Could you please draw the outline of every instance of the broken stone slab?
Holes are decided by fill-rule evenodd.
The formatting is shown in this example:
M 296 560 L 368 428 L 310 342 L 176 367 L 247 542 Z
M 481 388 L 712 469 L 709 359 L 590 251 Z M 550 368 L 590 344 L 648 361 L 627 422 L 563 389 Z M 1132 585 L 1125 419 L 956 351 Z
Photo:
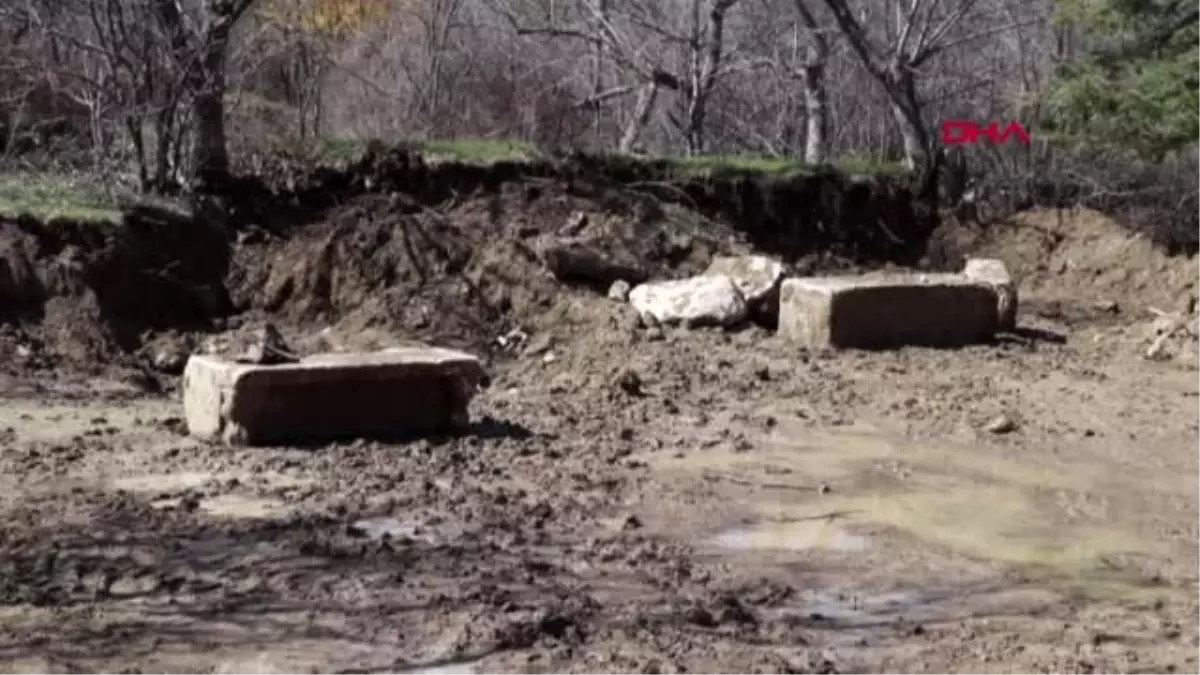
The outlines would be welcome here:
M 727 275 L 701 276 L 684 279 L 644 283 L 633 288 L 629 295 L 629 302 L 642 318 L 643 323 L 672 325 L 679 324 L 690 327 L 711 326 L 732 326 L 744 321 L 748 313 L 748 308 L 744 298 L 733 281 Z
M 718 256 L 713 259 L 703 276 L 714 276 L 723 275 L 730 278 L 742 294 L 746 303 L 755 311 L 773 319 L 778 315 L 778 291 L 785 275 L 785 268 L 782 262 L 765 256 L 753 255 L 744 256 Z
M 479 385 L 488 380 L 480 361 L 470 354 L 445 349 L 422 347 L 396 347 L 377 352 L 321 354 L 307 357 L 295 363 L 268 365 L 238 363 L 212 355 L 192 355 L 183 374 L 183 404 L 189 433 L 196 437 L 244 445 L 305 444 L 355 438 L 394 439 L 460 431 L 468 424 L 467 406 Z
M 998 297 L 997 309 L 999 329 L 1009 331 L 1015 329 L 1018 303 L 1018 296 L 1016 284 L 1003 262 L 998 259 L 971 258 L 967 260 L 962 274 L 969 279 L 990 284 L 994 287 Z
M 958 274 L 928 274 L 799 278 L 785 280 L 781 286 L 778 333 L 784 338 L 811 349 L 831 348 L 889 348 L 910 345 L 951 347 L 986 341 L 993 337 L 997 329 L 997 293 L 991 284 L 975 281 Z

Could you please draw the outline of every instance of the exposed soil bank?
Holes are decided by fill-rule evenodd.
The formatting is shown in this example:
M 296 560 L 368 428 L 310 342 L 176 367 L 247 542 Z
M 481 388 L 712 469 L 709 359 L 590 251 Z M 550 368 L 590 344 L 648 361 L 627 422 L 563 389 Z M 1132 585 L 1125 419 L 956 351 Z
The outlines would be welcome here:
M 755 249 L 777 255 L 806 271 L 888 263 L 914 265 L 925 253 L 934 223 L 897 178 L 848 178 L 828 169 L 793 178 L 673 178 L 666 164 L 602 162 L 585 158 L 481 166 L 457 163 L 427 164 L 418 154 L 394 151 L 370 154 L 343 169 L 321 168 L 293 175 L 277 172 L 210 186 L 188 215 L 147 207 L 130 211 L 119 227 L 60 221 L 0 220 L 0 314 L 13 325 L 31 329 L 24 341 L 43 344 L 76 364 L 135 351 L 149 332 L 218 330 L 255 316 L 270 315 L 283 322 L 326 325 L 347 321 L 359 328 L 401 329 L 417 338 L 479 348 L 513 324 L 546 321 L 563 299 L 577 292 L 548 275 L 541 252 L 558 241 L 582 241 L 646 279 L 697 273 L 716 254 Z M 590 292 L 605 290 L 603 280 L 592 280 Z

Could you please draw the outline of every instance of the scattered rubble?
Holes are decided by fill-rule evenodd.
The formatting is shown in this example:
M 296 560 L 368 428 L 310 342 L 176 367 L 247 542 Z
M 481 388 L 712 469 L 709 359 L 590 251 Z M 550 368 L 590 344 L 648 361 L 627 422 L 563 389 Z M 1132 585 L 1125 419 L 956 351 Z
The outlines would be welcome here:
M 1180 304 L 1185 311 L 1168 312 L 1152 307 L 1148 310 L 1157 317 L 1151 322 L 1149 330 L 1151 342 L 1142 356 L 1148 360 L 1163 360 L 1189 353 L 1193 359 L 1196 353 L 1196 342 L 1200 334 L 1200 317 L 1195 314 L 1195 303 L 1185 301 Z

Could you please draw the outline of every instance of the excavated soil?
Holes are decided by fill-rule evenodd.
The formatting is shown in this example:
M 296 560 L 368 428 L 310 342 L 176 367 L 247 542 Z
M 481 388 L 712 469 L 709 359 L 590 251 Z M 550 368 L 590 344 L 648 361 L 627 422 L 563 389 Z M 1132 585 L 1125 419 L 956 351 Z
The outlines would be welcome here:
M 397 195 L 368 195 L 331 209 L 306 225 L 240 227 L 231 255 L 207 270 L 174 270 L 175 331 L 135 313 L 144 306 L 129 300 L 118 317 L 106 293 L 57 291 L 38 316 L 14 317 L 0 338 L 7 360 L 0 384 L 0 670 L 11 672 L 1164 672 L 1197 671 L 1198 399 L 1195 334 L 1183 329 L 1158 360 L 1145 359 L 1157 310 L 1194 312 L 1197 260 L 1167 257 L 1097 214 L 1030 213 L 984 231 L 946 227 L 931 257 L 951 262 L 974 252 L 1003 258 L 1021 278 L 1021 330 L 992 344 L 954 350 L 804 353 L 756 325 L 735 331 L 644 328 L 605 292 L 602 277 L 562 283 L 543 264 L 544 247 L 569 239 L 602 248 L 607 259 L 652 278 L 693 274 L 715 253 L 751 248 L 732 228 L 685 209 L 543 188 L 512 187 L 426 206 Z M 173 375 L 190 349 L 227 341 L 269 316 L 300 351 L 367 348 L 420 341 L 469 349 L 486 359 L 494 381 L 474 401 L 470 434 L 394 445 L 358 441 L 314 449 L 221 447 L 186 438 Z M 46 234 L 4 229 L 10 298 L 18 277 L 46 282 Z M 878 265 L 814 253 L 795 262 L 798 271 L 847 270 Z M 187 325 L 197 285 L 212 306 L 233 310 L 210 325 Z M 513 349 L 495 341 L 516 327 L 529 336 Z M 223 291 L 203 285 L 219 272 Z

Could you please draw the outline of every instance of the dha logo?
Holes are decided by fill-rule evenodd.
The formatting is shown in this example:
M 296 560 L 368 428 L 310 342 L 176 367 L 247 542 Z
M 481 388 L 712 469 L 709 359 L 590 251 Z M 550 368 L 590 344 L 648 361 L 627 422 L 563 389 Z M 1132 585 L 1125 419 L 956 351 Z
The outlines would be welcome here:
M 969 120 L 947 120 L 942 123 L 942 142 L 949 145 L 962 145 L 977 144 L 982 136 L 995 144 L 1007 143 L 1014 134 L 1020 142 L 1027 145 L 1031 142 L 1029 133 L 1021 123 L 1015 121 L 1011 122 L 1001 130 L 1000 122 L 993 121 L 982 127 L 977 123 Z

